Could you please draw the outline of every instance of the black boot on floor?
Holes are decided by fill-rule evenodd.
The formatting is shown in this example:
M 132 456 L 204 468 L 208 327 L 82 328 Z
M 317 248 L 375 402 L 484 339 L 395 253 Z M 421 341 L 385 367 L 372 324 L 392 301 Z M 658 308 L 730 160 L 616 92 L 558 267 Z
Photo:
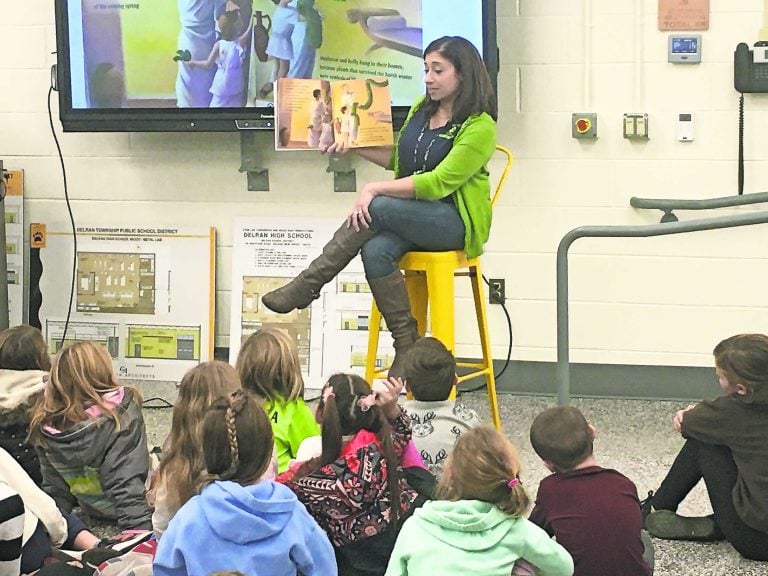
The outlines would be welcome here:
M 706 542 L 712 542 L 724 539 L 723 535 L 712 516 L 702 517 L 684 517 L 670 510 L 658 510 L 650 513 L 645 520 L 645 527 L 650 534 L 657 538 L 669 540 L 680 540 Z

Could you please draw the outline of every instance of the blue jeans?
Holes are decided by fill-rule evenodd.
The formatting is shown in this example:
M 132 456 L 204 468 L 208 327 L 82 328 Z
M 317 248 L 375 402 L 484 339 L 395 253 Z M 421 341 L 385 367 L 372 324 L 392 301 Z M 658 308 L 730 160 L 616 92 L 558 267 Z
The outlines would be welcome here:
M 447 202 L 377 196 L 370 202 L 369 209 L 372 218 L 371 227 L 377 234 L 362 246 L 361 255 L 367 279 L 377 279 L 387 276 L 398 269 L 398 262 L 405 253 L 412 250 L 437 251 L 463 250 L 465 228 L 464 224 L 455 205 Z

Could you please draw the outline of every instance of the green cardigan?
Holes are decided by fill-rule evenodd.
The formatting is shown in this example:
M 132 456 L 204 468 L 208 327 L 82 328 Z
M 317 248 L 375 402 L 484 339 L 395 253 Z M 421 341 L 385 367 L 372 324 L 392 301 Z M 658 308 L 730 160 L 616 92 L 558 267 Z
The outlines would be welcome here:
M 483 253 L 483 247 L 489 236 L 492 214 L 490 195 L 489 175 L 486 165 L 495 151 L 496 139 L 496 123 L 487 112 L 469 117 L 463 124 L 450 130 L 447 134 L 453 136 L 454 142 L 450 152 L 433 171 L 412 175 L 415 191 L 415 198 L 425 200 L 439 200 L 455 192 L 454 201 L 465 226 L 465 244 L 464 249 L 470 259 L 476 257 Z M 413 115 L 423 102 L 423 97 L 413 105 L 410 110 L 393 149 L 391 164 L 397 178 L 402 177 L 398 163 L 398 148 L 400 137 L 407 127 Z

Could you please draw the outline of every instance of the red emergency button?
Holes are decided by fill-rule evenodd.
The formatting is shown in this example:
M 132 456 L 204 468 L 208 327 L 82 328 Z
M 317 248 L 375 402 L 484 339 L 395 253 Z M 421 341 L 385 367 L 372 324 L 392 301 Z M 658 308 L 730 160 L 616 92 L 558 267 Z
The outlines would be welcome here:
M 589 131 L 591 127 L 591 121 L 586 118 L 579 118 L 576 122 L 575 126 L 576 130 L 579 134 L 583 134 Z

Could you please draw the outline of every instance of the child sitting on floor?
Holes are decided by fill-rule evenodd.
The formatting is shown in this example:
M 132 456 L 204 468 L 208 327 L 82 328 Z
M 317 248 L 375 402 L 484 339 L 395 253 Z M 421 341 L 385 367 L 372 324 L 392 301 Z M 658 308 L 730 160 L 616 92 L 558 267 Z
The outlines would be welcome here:
M 73 514 L 65 514 L 60 511 L 51 497 L 41 490 L 8 452 L 0 447 L 0 482 L 19 494 L 24 503 L 24 531 L 21 540 L 21 573 L 25 574 L 37 571 L 54 552 L 54 548 L 75 551 L 87 550 L 98 545 L 99 540 L 95 535 L 88 531 L 82 521 Z M 0 567 L 0 575 L 4 573 Z
M 207 413 L 203 425 L 203 448 L 206 466 L 211 481 L 176 513 L 159 544 L 153 567 L 155 576 L 205 575 L 217 570 L 239 570 L 247 574 L 268 574 L 272 576 L 325 576 L 336 574 L 336 564 L 332 548 L 327 537 L 290 490 L 281 484 L 260 479 L 270 465 L 273 444 L 272 429 L 258 398 L 240 389 L 228 397 L 218 400 Z
M 24 532 L 25 512 L 23 501 L 19 494 L 9 486 L 1 482 L 0 484 L 0 574 L 7 575 L 13 575 L 20 574 L 21 562 L 22 537 Z
M 152 522 L 156 537 L 160 538 L 174 515 L 190 498 L 196 494 L 205 470 L 205 464 L 202 443 L 202 426 L 205 413 L 219 397 L 228 395 L 241 387 L 235 370 L 229 364 L 220 361 L 204 362 L 185 373 L 179 385 L 178 397 L 174 405 L 170 434 L 166 440 L 163 456 L 148 495 L 154 506 Z M 264 479 L 274 479 L 276 472 L 276 461 L 266 470 Z
M 151 529 L 151 513 L 145 498 L 145 483 L 149 468 L 149 459 L 144 422 L 139 404 L 140 396 L 132 388 L 118 384 L 112 368 L 112 360 L 104 347 L 90 341 L 82 341 L 63 348 L 54 358 L 50 378 L 43 395 L 35 407 L 30 425 L 30 435 L 37 448 L 43 479 L 43 489 L 53 497 L 60 509 L 70 513 L 75 504 L 92 516 L 116 521 L 121 529 Z
M 432 337 L 422 337 L 416 341 L 409 351 L 404 364 L 404 378 L 414 400 L 406 400 L 403 405 L 411 418 L 414 442 L 427 468 L 434 474 L 439 476 L 442 471 L 445 460 L 452 450 L 457 438 L 463 433 L 482 424 L 476 412 L 449 398 L 450 394 L 457 382 L 455 358 L 442 342 Z
M 28 441 L 30 420 L 32 407 L 43 392 L 51 365 L 46 342 L 40 330 L 28 325 L 22 325 L 3 330 L 0 334 L 0 446 L 8 452 L 23 468 L 26 473 L 39 487 L 42 483 L 42 478 L 39 461 L 34 448 Z
M 523 518 L 529 499 L 519 479 L 520 467 L 516 450 L 510 441 L 492 427 L 480 426 L 461 435 L 447 461 L 437 489 L 437 499 L 427 503 L 406 520 L 398 537 L 386 571 L 386 576 L 412 576 L 481 574 L 485 576 L 508 576 L 512 574 L 530 574 L 531 570 L 519 570 L 518 560 L 523 560 L 535 568 L 540 576 L 571 576 L 574 564 L 568 552 L 538 527 Z
M 639 502 L 635 485 L 625 476 L 615 470 L 599 467 L 593 453 L 593 441 L 596 435 L 595 428 L 587 422 L 582 413 L 576 407 L 553 407 L 542 412 L 535 418 L 530 430 L 530 439 L 534 449 L 552 474 L 540 482 L 536 503 L 529 519 L 549 533 L 572 554 L 575 566 L 574 576 L 590 576 L 598 574 L 620 574 L 624 576 L 647 576 L 652 573 L 653 559 L 653 545 L 643 534 Z
M 653 536 L 664 539 L 699 540 L 703 541 L 725 539 L 744 557 L 768 562 L 768 336 L 761 334 L 741 334 L 723 340 L 714 349 L 716 372 L 723 395 L 713 400 L 697 403 L 677 412 L 673 420 L 674 428 L 687 440 L 658 489 L 644 503 L 645 527 Z M 714 515 L 706 517 L 684 517 L 676 514 L 677 507 L 702 477 L 705 483 Z
M 279 473 L 287 470 L 291 460 L 295 458 L 301 442 L 307 437 L 319 435 L 320 429 L 310 409 L 303 400 L 304 386 L 296 344 L 283 330 L 272 328 L 263 328 L 249 336 L 241 346 L 236 364 L 242 387 L 263 399 L 273 429 Z
M 374 392 L 363 378 L 351 374 L 335 374 L 324 385 L 317 418 L 322 422 L 322 455 L 309 461 L 277 480 L 286 482 L 329 536 L 336 551 L 340 576 L 366 576 L 383 575 L 401 522 L 423 499 L 406 479 L 399 466 L 400 458 L 411 437 L 410 420 L 406 413 L 401 411 L 397 403 L 398 396 L 403 387 L 402 381 L 393 379 L 382 383 L 381 391 Z

